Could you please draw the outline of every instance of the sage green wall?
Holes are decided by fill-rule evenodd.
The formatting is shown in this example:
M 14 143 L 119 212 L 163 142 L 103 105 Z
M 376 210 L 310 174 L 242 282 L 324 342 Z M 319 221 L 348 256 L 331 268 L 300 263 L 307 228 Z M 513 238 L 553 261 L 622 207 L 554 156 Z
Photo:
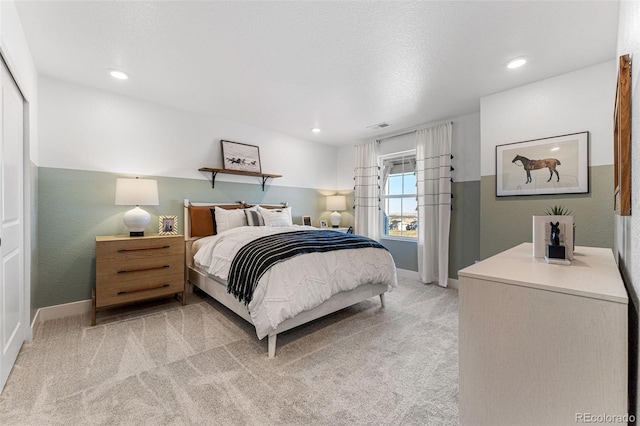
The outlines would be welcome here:
M 452 202 L 453 207 L 451 221 L 449 260 L 449 277 L 458 279 L 458 271 L 480 259 L 480 213 L 481 185 L 480 181 L 469 181 L 467 182 L 454 182 L 451 190 L 454 195 Z
M 32 285 L 32 313 L 37 308 L 90 299 L 95 280 L 95 235 L 124 234 L 128 232 L 121 219 L 128 207 L 114 205 L 115 183 L 117 177 L 129 177 L 111 173 L 40 167 L 37 171 L 38 233 L 38 253 L 37 284 Z M 285 201 L 291 204 L 294 222 L 300 224 L 302 215 L 311 215 L 316 226 L 320 219 L 328 218 L 329 212 L 325 211 L 326 195 L 317 190 L 266 185 L 263 193 L 256 177 L 256 184 L 233 183 L 221 181 L 218 175 L 215 189 L 211 189 L 211 182 L 206 180 L 154 177 L 158 181 L 160 205 L 145 207 L 152 217 L 152 221 L 145 232 L 157 233 L 158 215 L 178 215 L 179 231 L 183 231 L 183 199 L 187 198 L 194 202 L 202 201 L 223 202 L 245 201 L 251 203 L 279 203 Z M 352 225 L 352 214 L 344 213 L 342 226 Z M 348 197 L 348 205 L 353 203 L 352 196 Z
M 38 255 L 38 168 L 33 162 L 29 162 L 30 174 L 30 195 L 31 219 L 30 223 L 31 229 L 31 264 L 30 271 L 31 275 L 30 286 L 30 319 L 33 320 L 37 311 L 37 307 L 35 303 L 39 280 Z
M 613 165 L 591 166 L 589 180 L 590 192 L 586 194 L 502 197 L 495 197 L 495 176 L 482 176 L 481 181 L 481 211 L 480 256 L 484 259 L 521 243 L 532 241 L 532 216 L 543 214 L 548 207 L 555 205 L 562 205 L 572 211 L 576 228 L 576 245 L 613 248 L 614 238 L 613 185 Z
M 395 262 L 396 268 L 411 271 L 418 272 L 417 255 L 417 241 L 404 241 L 396 239 L 389 239 L 381 238 L 380 243 L 389 250 Z
M 33 219 L 37 226 L 33 258 L 39 267 L 33 267 L 32 298 L 32 316 L 38 308 L 90 299 L 95 280 L 95 235 L 127 234 L 121 218 L 128 207 L 114 205 L 115 179 L 123 175 L 103 172 L 34 167 L 34 202 L 37 202 Z M 192 201 L 270 203 L 288 202 L 292 207 L 294 223 L 301 223 L 301 215 L 311 215 L 315 226 L 322 219 L 328 219 L 330 212 L 325 211 L 326 191 L 266 185 L 264 193 L 258 184 L 233 183 L 216 180 L 216 188 L 212 190 L 210 180 L 152 177 L 158 180 L 160 205 L 144 207 L 152 215 L 152 222 L 146 230 L 151 233 L 157 232 L 157 215 L 178 215 L 178 229 L 182 233 L 184 221 L 182 207 L 184 197 Z M 473 263 L 479 256 L 480 217 L 479 213 L 480 185 L 479 181 L 453 183 L 454 207 L 452 212 L 450 254 L 450 277 L 456 278 L 458 270 Z M 417 271 L 416 243 L 389 243 L 389 248 L 399 268 Z M 351 226 L 353 222 L 352 212 L 343 212 L 342 226 Z M 347 206 L 353 205 L 353 194 L 347 194 Z

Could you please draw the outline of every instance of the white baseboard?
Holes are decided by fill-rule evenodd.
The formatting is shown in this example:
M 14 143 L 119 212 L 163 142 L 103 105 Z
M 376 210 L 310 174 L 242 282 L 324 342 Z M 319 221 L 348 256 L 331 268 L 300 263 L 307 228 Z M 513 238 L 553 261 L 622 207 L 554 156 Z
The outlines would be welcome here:
M 418 272 L 409 270 L 401 269 L 398 268 L 396 271 L 398 277 L 400 277 L 418 281 L 420 281 L 420 277 Z M 459 287 L 459 283 L 457 279 L 448 278 L 447 288 L 458 289 Z
M 31 324 L 32 332 L 37 324 L 44 321 L 89 313 L 91 312 L 91 300 L 85 300 L 81 301 L 73 302 L 65 304 L 51 306 L 38 309 Z

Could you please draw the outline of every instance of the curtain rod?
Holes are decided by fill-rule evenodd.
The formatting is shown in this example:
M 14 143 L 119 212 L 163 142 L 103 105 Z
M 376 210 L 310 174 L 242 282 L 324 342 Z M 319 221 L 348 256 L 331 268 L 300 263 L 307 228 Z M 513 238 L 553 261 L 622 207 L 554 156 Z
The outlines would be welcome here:
M 418 129 L 413 129 L 415 130 L 406 131 L 401 133 L 395 134 L 388 136 L 383 137 L 376 140 L 379 143 L 385 140 L 394 138 L 417 132 Z M 450 121 L 450 124 L 453 125 L 453 121 Z

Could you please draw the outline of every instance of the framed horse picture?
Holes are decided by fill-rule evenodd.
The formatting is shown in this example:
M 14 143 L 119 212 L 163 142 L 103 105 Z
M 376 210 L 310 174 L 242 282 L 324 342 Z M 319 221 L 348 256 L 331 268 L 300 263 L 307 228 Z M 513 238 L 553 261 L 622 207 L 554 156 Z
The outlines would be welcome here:
M 223 168 L 229 170 L 233 170 L 257 173 L 261 173 L 261 167 L 259 150 L 258 146 L 224 140 L 221 140 L 221 144 L 223 161 Z
M 496 196 L 507 196 L 583 193 L 589 193 L 589 169 L 588 165 L 589 153 L 589 131 L 571 134 L 496 146 Z

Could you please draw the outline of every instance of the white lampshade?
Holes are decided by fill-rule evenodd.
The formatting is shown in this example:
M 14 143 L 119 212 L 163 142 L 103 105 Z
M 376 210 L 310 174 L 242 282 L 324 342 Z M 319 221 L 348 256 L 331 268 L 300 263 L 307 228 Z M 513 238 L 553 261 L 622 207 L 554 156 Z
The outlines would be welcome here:
M 146 205 L 158 205 L 159 203 L 157 180 L 136 178 L 136 179 L 119 178 L 116 180 L 115 201 L 115 205 L 129 205 L 133 206 Z
M 343 195 L 336 195 L 332 196 L 328 196 L 327 199 L 327 210 L 340 211 L 346 210 L 346 197 Z
M 346 210 L 346 197 L 343 195 L 336 195 L 332 196 L 327 196 L 327 210 L 334 210 L 330 216 L 330 220 L 333 228 L 338 228 L 340 224 L 341 218 L 341 214 L 337 212 L 340 210 Z
M 133 205 L 137 207 L 125 213 L 123 220 L 130 232 L 130 236 L 143 236 L 145 228 L 150 222 L 151 218 L 148 212 L 138 207 L 140 205 L 159 205 L 157 181 L 149 179 L 132 179 L 118 178 L 116 182 L 115 201 L 115 205 Z

